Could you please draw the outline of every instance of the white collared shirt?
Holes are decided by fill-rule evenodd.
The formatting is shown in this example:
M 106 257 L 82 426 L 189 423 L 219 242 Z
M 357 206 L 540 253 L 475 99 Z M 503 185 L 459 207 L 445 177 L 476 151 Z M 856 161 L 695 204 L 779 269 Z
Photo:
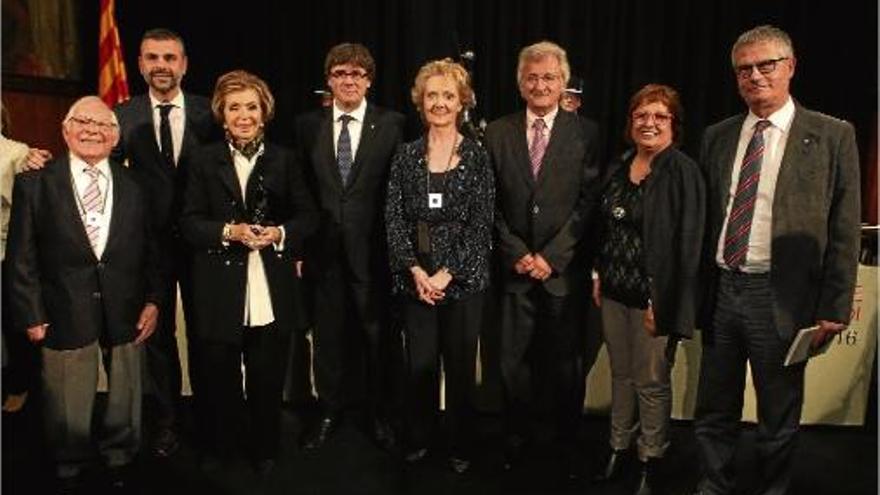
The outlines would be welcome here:
M 112 175 L 109 165 L 109 161 L 105 158 L 93 166 L 99 170 L 98 185 L 101 194 L 102 214 L 98 216 L 98 238 L 94 251 L 96 258 L 101 259 L 107 243 L 113 204 L 112 185 Z M 70 152 L 69 159 L 71 174 L 75 188 L 77 209 L 85 230 L 86 216 L 82 199 L 91 180 L 90 175 L 84 171 L 91 166 Z
M 545 124 L 545 132 L 548 142 L 551 135 L 556 116 L 558 115 L 559 108 L 557 105 L 555 108 L 543 116 L 539 116 L 527 108 L 526 111 L 526 137 L 529 149 L 531 149 L 532 141 L 534 137 L 534 130 L 532 127 L 534 123 L 538 118 L 542 118 Z
M 182 91 L 179 91 L 173 99 L 167 102 L 160 101 L 154 97 L 152 93 L 149 94 L 153 116 L 154 131 L 158 147 L 161 151 L 161 142 L 160 131 L 161 119 L 159 105 L 166 103 L 171 103 L 173 107 L 169 113 L 169 120 L 172 138 L 175 164 L 177 163 L 181 151 L 185 126 L 185 115 L 184 96 Z
M 264 265 L 259 251 L 252 250 L 248 253 L 247 268 L 247 274 L 243 325 L 252 327 L 268 325 L 275 320 L 271 297 Z M 259 157 L 264 153 L 265 145 L 261 145 L 260 149 L 249 159 L 229 145 L 242 194 L 242 198 L 246 201 L 246 195 L 247 183 Z M 283 227 L 279 227 L 282 232 L 282 241 L 274 246 L 276 250 L 283 250 L 284 234 Z
M 334 102 L 332 107 L 333 111 L 333 135 L 334 157 L 338 154 L 337 146 L 340 133 L 341 133 L 342 125 L 340 118 L 343 114 L 347 114 L 354 118 L 348 124 L 348 129 L 350 137 L 352 155 L 353 159 L 356 157 L 364 121 L 367 105 L 365 97 L 356 109 L 351 112 L 345 112 L 339 109 Z
M 770 270 L 771 262 L 772 227 L 772 208 L 774 200 L 776 183 L 795 111 L 794 102 L 790 97 L 784 106 L 766 118 L 772 123 L 764 132 L 764 151 L 746 258 L 740 270 L 749 273 L 765 273 Z M 739 175 L 744 155 L 749 142 L 753 136 L 756 123 L 762 119 L 750 111 L 742 126 L 732 169 L 725 216 L 716 252 L 716 262 L 721 268 L 726 266 L 723 260 L 723 251 L 728 219 L 739 179 Z

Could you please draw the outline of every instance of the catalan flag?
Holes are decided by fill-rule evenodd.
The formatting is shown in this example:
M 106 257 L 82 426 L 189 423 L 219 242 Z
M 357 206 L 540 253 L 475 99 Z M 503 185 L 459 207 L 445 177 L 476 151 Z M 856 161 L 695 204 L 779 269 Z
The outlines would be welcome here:
M 101 99 L 111 107 L 130 98 L 123 56 L 119 34 L 115 19 L 115 0 L 100 0 L 100 30 L 98 63 L 99 71 L 99 79 L 98 92 Z

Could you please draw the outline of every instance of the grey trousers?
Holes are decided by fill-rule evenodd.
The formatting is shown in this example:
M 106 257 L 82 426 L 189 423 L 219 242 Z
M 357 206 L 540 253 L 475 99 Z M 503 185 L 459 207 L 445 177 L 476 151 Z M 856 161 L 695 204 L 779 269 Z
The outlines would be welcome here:
M 608 298 L 602 298 L 603 334 L 610 360 L 612 380 L 612 402 L 610 444 L 612 449 L 623 450 L 630 447 L 634 436 L 638 433 L 637 441 L 638 455 L 642 461 L 663 456 L 669 445 L 668 434 L 671 403 L 670 368 L 665 355 L 667 337 L 650 337 L 643 326 L 644 310 L 631 308 Z
M 95 342 L 84 347 L 71 350 L 56 350 L 42 348 L 43 371 L 42 376 L 44 399 L 44 418 L 50 452 L 55 459 L 57 477 L 75 477 L 94 457 L 95 448 L 107 467 L 119 467 L 131 462 L 138 450 L 141 439 L 141 358 L 142 348 L 131 343 L 104 349 Z M 95 426 L 100 429 L 95 436 L 92 430 L 92 423 L 98 379 L 99 354 L 103 357 L 103 365 L 108 377 L 108 397 L 106 410 Z

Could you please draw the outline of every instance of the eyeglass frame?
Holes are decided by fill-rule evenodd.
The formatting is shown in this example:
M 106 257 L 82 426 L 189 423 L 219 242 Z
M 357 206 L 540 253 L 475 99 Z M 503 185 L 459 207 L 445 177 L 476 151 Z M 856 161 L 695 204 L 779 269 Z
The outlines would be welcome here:
M 553 73 L 537 74 L 529 74 L 523 77 L 523 83 L 530 86 L 534 86 L 538 84 L 539 81 L 543 81 L 545 84 L 549 85 L 562 80 L 562 75 L 558 73 Z
M 631 116 L 633 123 L 647 123 L 652 119 L 656 125 L 663 127 L 670 125 L 676 118 L 674 114 L 668 113 L 656 113 L 641 111 L 643 112 L 634 112 Z
M 83 128 L 87 128 L 91 126 L 97 127 L 100 131 L 111 132 L 118 130 L 118 124 L 114 122 L 104 122 L 88 117 L 70 116 L 66 121 L 66 122 L 75 124 Z
M 360 70 L 361 71 L 356 70 L 348 71 L 340 69 L 329 72 L 329 77 L 336 79 L 343 80 L 350 77 L 353 82 L 359 82 L 369 77 L 369 75 L 366 71 Z
M 774 73 L 779 62 L 790 59 L 787 55 L 773 59 L 764 60 L 753 64 L 745 64 L 734 67 L 734 72 L 738 78 L 743 79 L 750 77 L 756 68 L 761 75 L 768 75 Z

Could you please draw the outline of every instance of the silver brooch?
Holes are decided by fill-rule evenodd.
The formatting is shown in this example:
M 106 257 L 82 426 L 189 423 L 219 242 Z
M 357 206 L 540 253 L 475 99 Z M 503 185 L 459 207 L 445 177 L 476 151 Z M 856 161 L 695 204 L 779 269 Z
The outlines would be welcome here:
M 617 220 L 623 219 L 626 214 L 626 210 L 623 207 L 619 206 L 616 206 L 612 208 L 612 216 Z

